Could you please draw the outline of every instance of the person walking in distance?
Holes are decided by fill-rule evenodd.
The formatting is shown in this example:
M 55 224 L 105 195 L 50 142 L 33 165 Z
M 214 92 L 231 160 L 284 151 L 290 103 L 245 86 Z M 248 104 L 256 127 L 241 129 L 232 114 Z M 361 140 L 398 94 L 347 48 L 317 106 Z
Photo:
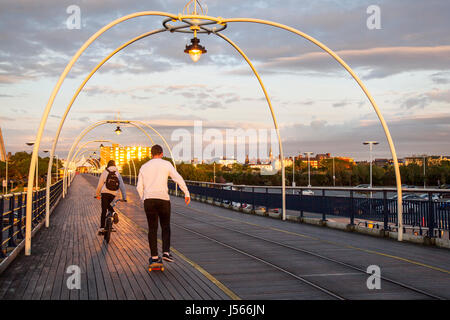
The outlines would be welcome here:
M 124 183 L 122 178 L 116 166 L 114 160 L 110 160 L 108 163 L 106 168 L 100 176 L 96 191 L 96 198 L 100 200 L 100 193 L 101 195 L 101 220 L 100 224 L 99 235 L 103 234 L 104 228 L 105 228 L 106 216 L 109 209 L 112 213 L 115 210 L 111 207 L 111 203 L 114 199 L 120 189 L 122 196 L 123 201 L 126 201 L 126 191 Z M 113 218 L 114 223 L 118 223 L 118 217 L 116 212 Z
M 170 198 L 168 192 L 168 177 L 171 177 L 173 181 L 179 185 L 185 196 L 185 202 L 188 206 L 190 202 L 190 195 L 184 180 L 169 161 L 163 160 L 163 148 L 159 145 L 154 145 L 151 149 L 152 159 L 145 163 L 140 169 L 138 178 L 137 189 L 140 197 L 144 204 L 144 208 L 148 223 L 148 238 L 151 254 L 149 261 L 149 268 L 162 266 L 163 260 L 173 262 L 174 258 L 170 252 L 170 221 L 171 207 Z M 158 219 L 160 223 L 162 231 L 162 244 L 163 254 L 161 259 L 158 253 L 157 241 Z

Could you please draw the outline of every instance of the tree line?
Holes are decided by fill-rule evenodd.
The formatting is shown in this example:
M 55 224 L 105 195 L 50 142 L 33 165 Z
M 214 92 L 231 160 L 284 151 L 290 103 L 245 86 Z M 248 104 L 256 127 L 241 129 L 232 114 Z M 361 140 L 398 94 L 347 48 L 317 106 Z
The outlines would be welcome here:
M 310 176 L 312 186 L 339 186 L 348 187 L 363 184 L 369 184 L 370 167 L 369 163 L 353 163 L 338 158 L 334 159 L 334 171 L 333 167 L 333 159 L 324 159 L 319 162 L 318 168 L 311 168 Z M 274 175 L 261 175 L 258 169 L 254 169 L 244 164 L 234 164 L 230 167 L 215 164 L 215 183 L 227 183 L 251 185 L 263 185 L 270 186 L 281 185 L 281 171 Z M 439 164 L 426 166 L 426 175 L 423 174 L 423 167 L 413 163 L 406 166 L 400 166 L 402 184 L 424 186 L 424 180 L 427 187 L 436 187 L 450 183 L 450 161 L 443 161 Z M 199 164 L 181 163 L 176 166 L 178 171 L 186 180 L 210 182 L 214 182 L 214 164 Z M 396 186 L 395 173 L 393 165 L 387 165 L 383 167 L 372 165 L 373 186 Z M 294 175 L 296 186 L 308 186 L 308 168 L 307 161 L 296 159 Z M 286 167 L 286 185 L 292 185 L 293 178 L 292 165 Z M 137 171 L 149 158 L 135 161 Z M 123 175 L 129 175 L 128 166 L 124 166 Z M 168 157 L 166 160 L 172 161 Z
M 8 179 L 12 182 L 13 186 L 13 191 L 16 192 L 23 190 L 24 185 L 26 187 L 28 176 L 31 159 L 31 153 L 23 152 L 18 152 L 11 156 L 8 162 Z M 46 183 L 46 179 L 49 161 L 49 157 L 44 157 L 46 158 L 39 157 L 38 164 L 39 187 L 45 187 Z M 6 177 L 6 162 L 0 162 L 0 181 L 3 181 Z M 55 173 L 56 171 L 56 159 L 53 162 L 52 172 Z M 58 166 L 62 169 L 62 164 L 59 160 Z

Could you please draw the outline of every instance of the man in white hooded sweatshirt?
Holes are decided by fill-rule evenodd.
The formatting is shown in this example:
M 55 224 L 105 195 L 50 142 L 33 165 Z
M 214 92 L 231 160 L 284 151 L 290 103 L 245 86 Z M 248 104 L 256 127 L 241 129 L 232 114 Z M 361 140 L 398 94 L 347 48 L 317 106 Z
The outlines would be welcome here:
M 174 259 L 170 252 L 170 214 L 171 208 L 167 182 L 169 176 L 176 182 L 184 193 L 186 206 L 190 203 L 190 195 L 187 187 L 183 179 L 170 162 L 162 159 L 163 155 L 163 151 L 162 147 L 158 145 L 154 145 L 151 149 L 152 159 L 147 162 L 140 168 L 137 186 L 137 190 L 144 204 L 144 208 L 147 218 L 149 230 L 148 237 L 151 254 L 149 261 L 150 268 L 162 266 L 162 259 L 173 263 Z M 163 255 L 161 259 L 158 254 L 157 241 L 158 220 L 160 221 L 162 232 L 162 239 Z
M 126 201 L 126 191 L 124 183 L 122 177 L 119 172 L 115 164 L 114 160 L 110 160 L 105 171 L 101 175 L 97 186 L 96 193 L 96 198 L 100 198 L 101 193 L 101 206 L 102 210 L 101 215 L 101 220 L 99 234 L 102 234 L 105 226 L 106 220 L 106 215 L 108 211 L 113 211 L 111 204 L 118 192 L 118 190 L 108 190 L 106 183 L 109 172 L 113 172 L 118 178 L 119 182 L 119 189 L 121 192 L 123 201 Z M 118 223 L 118 218 L 116 214 L 114 218 L 114 223 Z

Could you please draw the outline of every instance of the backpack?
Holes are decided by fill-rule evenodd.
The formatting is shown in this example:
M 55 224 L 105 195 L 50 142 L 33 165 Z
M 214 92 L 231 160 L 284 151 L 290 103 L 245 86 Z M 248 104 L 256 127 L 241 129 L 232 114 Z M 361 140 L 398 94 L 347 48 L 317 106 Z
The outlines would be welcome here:
M 119 190 L 119 186 L 120 184 L 119 179 L 115 172 L 113 171 L 109 171 L 107 168 L 106 170 L 108 173 L 105 184 L 107 189 L 111 191 L 115 191 Z

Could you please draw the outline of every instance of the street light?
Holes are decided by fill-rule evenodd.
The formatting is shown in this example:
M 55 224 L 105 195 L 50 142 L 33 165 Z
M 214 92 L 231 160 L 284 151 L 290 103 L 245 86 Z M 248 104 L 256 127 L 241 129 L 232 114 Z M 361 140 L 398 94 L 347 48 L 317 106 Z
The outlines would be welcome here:
M 292 172 L 293 170 L 292 177 L 292 187 L 295 187 L 296 186 L 295 179 L 295 160 L 296 158 L 294 154 L 293 156 L 293 165 Z M 293 188 L 292 194 L 296 193 L 295 192 Z
M 189 55 L 194 63 L 198 61 L 203 53 L 205 53 L 208 51 L 204 47 L 199 44 L 200 40 L 197 37 L 197 32 L 201 30 L 198 19 L 193 19 L 190 24 L 189 28 L 193 33 L 195 38 L 191 39 L 191 44 L 187 45 L 184 51 L 185 53 L 189 54 Z M 207 13 L 207 9 L 204 10 L 198 0 L 190 0 L 183 9 L 183 13 L 194 15 L 194 16 L 199 14 L 206 15 Z M 197 11 L 197 8 L 199 8 L 200 12 Z
M 199 43 L 200 41 L 197 37 L 193 37 L 195 38 L 191 39 L 191 43 L 190 45 L 186 45 L 186 47 L 184 51 L 185 53 L 190 54 L 189 55 L 194 63 L 198 61 L 203 53 L 207 53 L 207 51 L 203 45 L 202 47 Z
M 5 182 L 6 184 L 5 189 L 6 187 L 5 191 L 5 194 L 8 194 L 9 177 L 8 174 L 8 162 L 9 160 L 8 153 L 5 158 L 5 172 L 6 170 L 5 177 Z
M 423 167 L 424 183 L 424 189 L 426 189 L 426 166 L 425 168 L 426 164 L 426 159 L 427 155 L 423 155 Z
M 303 154 L 307 155 L 308 163 L 308 187 L 311 187 L 310 176 L 310 155 L 314 154 L 312 153 L 314 152 L 306 152 Z
M 366 141 L 362 143 L 364 144 L 362 145 L 369 145 L 370 163 L 370 180 L 369 187 L 372 188 L 372 164 L 373 160 L 372 159 L 372 155 L 373 145 L 378 145 L 379 143 L 380 142 L 372 141 Z
M 56 171 L 55 175 L 56 177 L 56 183 L 58 180 L 58 165 L 59 159 L 57 154 L 54 154 L 54 158 L 55 157 L 57 161 L 56 162 Z M 51 152 L 49 151 L 51 150 L 45 150 L 42 152 L 47 153 Z
M 116 131 L 115 129 L 115 133 L 119 136 L 122 132 L 122 129 L 121 131 L 120 126 L 117 126 Z
M 334 187 L 336 186 L 336 182 L 335 167 L 335 158 L 334 155 L 332 159 L 333 161 L 332 160 L 333 168 L 333 185 Z
M 39 154 L 36 159 L 36 170 L 35 168 L 36 176 L 36 191 L 39 187 L 38 182 L 39 184 L 38 175 Z M 36 143 L 34 142 L 27 142 L 26 145 L 31 146 L 32 146 Z M 31 160 L 30 161 L 31 163 Z

